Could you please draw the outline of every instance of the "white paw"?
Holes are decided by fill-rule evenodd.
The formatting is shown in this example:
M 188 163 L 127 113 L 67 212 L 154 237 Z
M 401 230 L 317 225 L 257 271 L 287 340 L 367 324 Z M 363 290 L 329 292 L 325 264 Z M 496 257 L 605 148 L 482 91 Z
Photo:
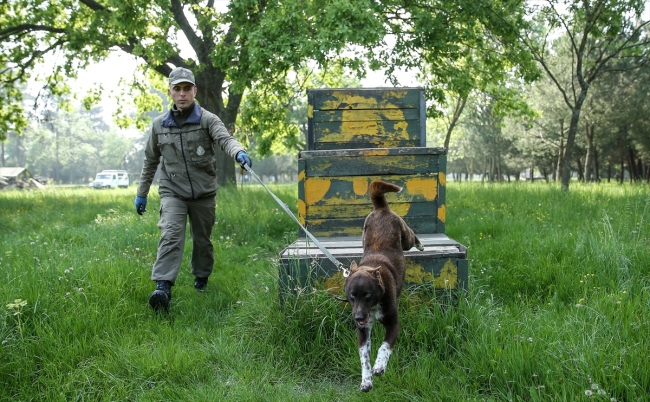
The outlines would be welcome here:
M 373 370 L 373 375 L 378 376 L 383 375 L 387 366 L 390 356 L 392 352 L 389 345 L 384 341 L 379 349 L 378 353 Z
M 372 388 L 373 385 L 372 380 L 373 379 L 366 380 L 363 380 L 360 387 L 360 391 L 365 392 L 369 392 Z

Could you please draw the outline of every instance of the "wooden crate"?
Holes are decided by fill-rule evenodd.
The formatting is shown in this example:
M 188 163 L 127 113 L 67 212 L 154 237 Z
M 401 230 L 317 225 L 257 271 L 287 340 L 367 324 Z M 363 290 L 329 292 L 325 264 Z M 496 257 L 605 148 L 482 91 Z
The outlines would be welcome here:
M 424 251 L 412 250 L 405 252 L 406 262 L 405 288 L 416 288 L 428 291 L 458 290 L 467 288 L 468 264 L 466 257 L 466 247 L 443 234 L 417 234 L 424 247 Z M 307 238 L 298 240 L 280 252 L 280 267 L 279 278 L 280 288 L 295 291 L 308 290 L 312 287 L 342 295 L 344 279 L 340 270 Z M 360 236 L 318 239 L 333 256 L 348 268 L 353 260 L 358 263 L 363 253 Z
M 446 209 L 445 205 L 446 183 L 445 169 L 446 157 L 442 148 L 409 147 L 405 148 L 314 151 L 302 151 L 299 156 L 298 215 L 300 223 L 315 236 L 326 238 L 341 236 L 360 236 L 365 218 L 373 210 L 368 193 L 368 187 L 371 181 L 378 179 L 393 183 L 404 188 L 400 193 L 388 193 L 386 197 L 392 209 L 399 214 L 416 233 L 445 233 Z
M 308 99 L 308 121 L 307 150 L 353 149 L 366 148 L 424 147 L 426 143 L 426 112 L 423 88 L 351 88 L 349 89 L 311 89 L 307 91 Z

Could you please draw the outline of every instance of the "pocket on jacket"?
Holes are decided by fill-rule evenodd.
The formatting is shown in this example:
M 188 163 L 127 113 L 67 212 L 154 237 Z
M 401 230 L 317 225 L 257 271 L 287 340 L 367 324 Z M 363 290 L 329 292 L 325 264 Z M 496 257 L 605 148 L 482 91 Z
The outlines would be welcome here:
M 194 139 L 189 138 L 187 148 L 189 151 L 190 160 L 197 166 L 203 166 L 207 163 L 211 162 L 213 158 L 212 142 L 204 136 L 202 138 L 193 140 Z
M 166 143 L 162 142 L 157 144 L 163 157 L 163 161 L 167 164 L 177 164 L 179 160 L 175 144 L 171 142 Z

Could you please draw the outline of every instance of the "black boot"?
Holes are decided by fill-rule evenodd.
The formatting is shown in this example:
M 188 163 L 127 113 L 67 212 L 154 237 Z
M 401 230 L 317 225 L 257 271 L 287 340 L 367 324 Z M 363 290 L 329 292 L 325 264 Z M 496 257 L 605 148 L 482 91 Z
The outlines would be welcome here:
M 195 279 L 194 286 L 196 290 L 200 291 L 204 290 L 207 285 L 208 279 L 207 277 L 203 278 L 197 276 Z
M 160 311 L 162 309 L 168 312 L 170 301 L 172 297 L 171 290 L 172 283 L 169 281 L 163 280 L 161 281 L 156 281 L 156 289 L 151 295 L 149 301 L 150 306 L 156 311 Z

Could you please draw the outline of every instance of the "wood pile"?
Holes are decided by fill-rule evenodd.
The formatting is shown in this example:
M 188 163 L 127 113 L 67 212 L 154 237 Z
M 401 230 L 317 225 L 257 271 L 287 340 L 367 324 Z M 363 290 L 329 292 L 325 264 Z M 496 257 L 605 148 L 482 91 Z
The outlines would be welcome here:
M 25 180 L 9 178 L 0 176 L 0 190 L 23 189 L 46 189 L 46 186 L 38 181 L 32 178 Z

